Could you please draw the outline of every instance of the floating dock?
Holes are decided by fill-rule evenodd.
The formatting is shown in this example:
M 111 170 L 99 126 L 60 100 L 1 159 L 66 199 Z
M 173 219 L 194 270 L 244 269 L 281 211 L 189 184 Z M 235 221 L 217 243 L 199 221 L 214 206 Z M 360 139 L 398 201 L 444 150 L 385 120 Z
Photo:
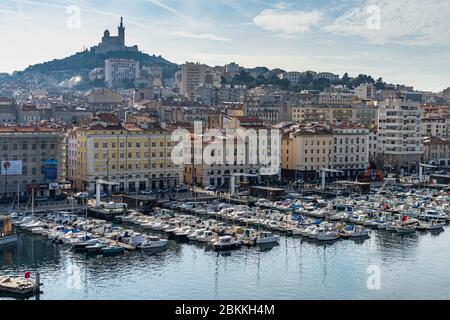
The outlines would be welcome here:
M 6 295 L 10 295 L 16 297 L 30 297 L 35 295 L 39 293 L 41 284 L 39 283 L 39 279 L 36 280 L 36 282 L 33 282 L 24 278 L 13 277 L 7 276 L 0 276 L 0 294 Z

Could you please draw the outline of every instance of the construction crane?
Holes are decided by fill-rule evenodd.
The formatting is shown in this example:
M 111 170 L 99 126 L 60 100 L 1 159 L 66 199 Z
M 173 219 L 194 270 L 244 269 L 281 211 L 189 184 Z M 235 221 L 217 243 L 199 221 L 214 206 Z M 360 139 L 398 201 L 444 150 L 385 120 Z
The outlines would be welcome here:
M 326 174 L 327 172 L 332 173 L 344 173 L 343 171 L 339 170 L 325 168 L 321 168 L 319 171 L 321 172 L 321 190 L 324 191 L 326 187 Z
M 433 165 L 423 164 L 419 163 L 419 183 L 422 183 L 423 181 L 423 168 L 437 168 L 437 166 Z
M 259 177 L 255 174 L 251 174 L 237 173 L 232 173 L 230 177 L 230 197 L 234 196 L 235 190 L 236 177 Z
M 96 208 L 100 207 L 101 198 L 100 200 L 101 186 L 104 185 L 115 185 L 115 186 L 119 185 L 118 183 L 106 181 L 104 180 L 99 179 L 97 180 L 96 181 Z

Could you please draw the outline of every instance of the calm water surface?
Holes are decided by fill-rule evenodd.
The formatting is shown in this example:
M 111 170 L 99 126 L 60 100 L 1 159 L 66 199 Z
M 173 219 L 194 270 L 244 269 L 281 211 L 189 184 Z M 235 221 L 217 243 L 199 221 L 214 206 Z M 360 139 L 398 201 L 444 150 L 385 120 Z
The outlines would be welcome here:
M 427 233 L 400 236 L 382 231 L 374 231 L 371 238 L 364 241 L 341 240 L 331 244 L 321 244 L 296 238 L 282 237 L 279 245 L 272 248 L 246 248 L 228 253 L 216 253 L 194 244 L 178 244 L 171 242 L 168 250 L 162 253 L 135 252 L 116 257 L 92 257 L 73 252 L 63 245 L 55 245 L 42 237 L 20 234 L 19 242 L 14 247 L 0 248 L 0 274 L 22 274 L 26 271 L 40 272 L 44 292 L 39 299 L 264 299 L 450 299 L 450 231 L 446 230 L 437 234 Z M 380 270 L 380 290 L 368 290 L 368 266 L 378 266 Z

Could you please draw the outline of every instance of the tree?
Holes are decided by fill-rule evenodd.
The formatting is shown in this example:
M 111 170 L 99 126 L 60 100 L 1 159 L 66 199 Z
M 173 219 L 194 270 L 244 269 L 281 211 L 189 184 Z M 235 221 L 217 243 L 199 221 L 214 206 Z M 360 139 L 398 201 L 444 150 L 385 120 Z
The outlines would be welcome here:
M 343 76 L 341 82 L 342 85 L 345 86 L 349 86 L 350 84 L 351 79 L 348 74 L 347 71 Z
M 376 81 L 375 86 L 377 90 L 382 90 L 386 88 L 386 84 L 381 77 Z
M 328 79 L 323 78 L 319 78 L 314 80 L 313 79 L 312 85 L 312 89 L 314 90 L 318 90 L 322 91 L 326 88 L 330 87 L 331 85 L 331 81 Z

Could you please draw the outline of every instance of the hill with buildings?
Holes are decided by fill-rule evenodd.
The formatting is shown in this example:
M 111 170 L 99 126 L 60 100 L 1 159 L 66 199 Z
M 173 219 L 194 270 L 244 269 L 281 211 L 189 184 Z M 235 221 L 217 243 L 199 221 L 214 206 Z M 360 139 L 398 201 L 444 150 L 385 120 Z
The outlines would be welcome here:
M 166 60 L 160 56 L 146 54 L 140 51 L 137 45 L 131 46 L 126 46 L 125 41 L 125 28 L 121 19 L 117 36 L 111 36 L 110 30 L 105 30 L 101 42 L 97 45 L 92 47 L 88 50 L 83 51 L 62 59 L 56 59 L 51 61 L 30 66 L 22 71 L 15 72 L 13 75 L 14 80 L 27 83 L 31 86 L 40 85 L 52 87 L 57 86 L 62 82 L 72 79 L 77 79 L 77 86 L 104 86 L 104 81 L 91 75 L 91 71 L 105 67 L 105 60 L 112 58 L 128 59 L 138 61 L 141 67 L 152 67 L 157 66 L 161 68 L 163 78 L 168 79 L 172 79 L 178 65 Z

